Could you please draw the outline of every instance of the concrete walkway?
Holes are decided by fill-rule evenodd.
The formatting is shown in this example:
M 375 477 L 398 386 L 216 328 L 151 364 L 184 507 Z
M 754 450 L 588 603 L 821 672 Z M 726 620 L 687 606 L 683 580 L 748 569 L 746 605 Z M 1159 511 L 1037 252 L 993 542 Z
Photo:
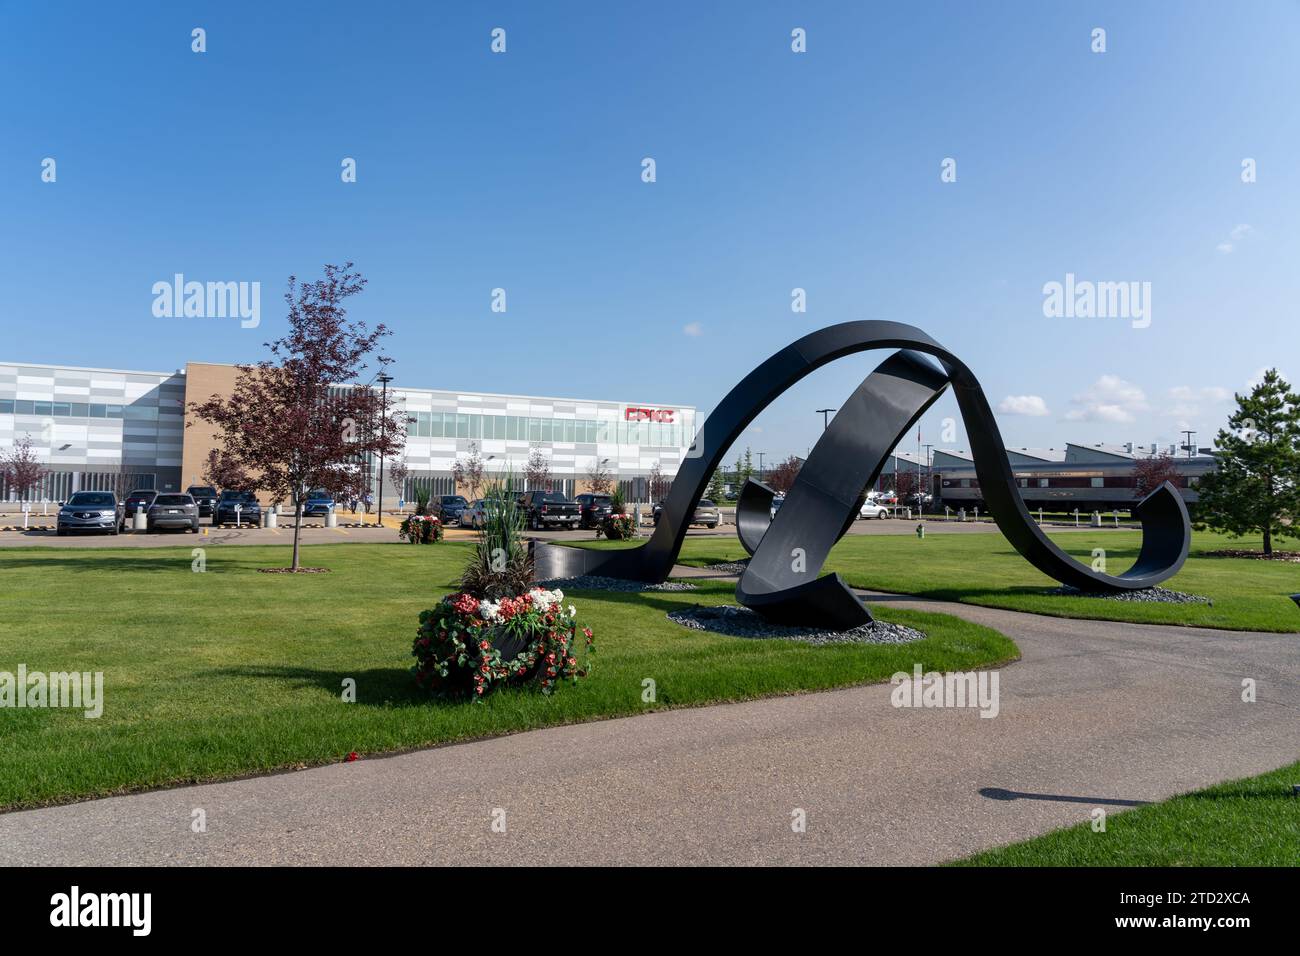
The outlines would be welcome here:
M 1070 620 L 876 594 L 872 600 L 951 613 L 1001 630 L 1020 644 L 1024 660 L 1000 671 L 1000 715 L 986 720 L 974 710 L 910 710 L 891 707 L 889 684 L 678 711 L 565 727 L 250 780 L 155 792 L 0 816 L 0 865 L 231 864 L 932 864 L 1085 820 L 1097 805 L 1112 811 L 1300 760 L 1300 637 Z M 1242 678 L 1258 681 L 1258 703 L 1241 702 Z M 207 832 L 193 833 L 190 825 L 196 808 L 205 811 Z M 807 831 L 792 831 L 792 813 L 806 813 Z

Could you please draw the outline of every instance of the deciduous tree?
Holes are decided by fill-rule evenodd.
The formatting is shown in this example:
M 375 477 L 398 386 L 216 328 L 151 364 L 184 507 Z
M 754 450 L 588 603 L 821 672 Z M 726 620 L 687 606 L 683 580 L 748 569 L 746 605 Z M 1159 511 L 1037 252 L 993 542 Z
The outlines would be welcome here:
M 596 494 L 608 494 L 614 477 L 608 467 L 609 459 L 596 459 L 587 473 L 588 484 L 590 492 Z
M 30 433 L 14 441 L 12 447 L 0 457 L 0 471 L 9 489 L 21 501 L 26 501 L 32 489 L 39 485 L 45 471 L 32 448 L 32 441 Z
M 778 493 L 784 495 L 791 489 L 799 473 L 802 463 L 798 457 L 792 455 L 768 471 L 766 483 Z
M 352 492 L 368 484 L 365 460 L 394 454 L 404 446 L 405 416 L 394 413 L 395 396 L 356 382 L 368 372 L 381 373 L 393 361 L 376 350 L 389 331 L 381 323 L 371 330 L 364 322 L 348 320 L 345 301 L 362 290 L 366 282 L 349 264 L 324 266 L 324 279 L 301 283 L 291 275 L 286 296 L 289 333 L 269 345 L 270 357 L 254 365 L 240 365 L 232 392 L 189 405 L 197 417 L 217 427 L 220 453 L 249 476 L 250 485 L 278 500 L 295 501 L 292 570 L 300 569 L 299 540 L 303 499 L 309 490 L 319 488 L 336 493 Z
M 1177 488 L 1184 484 L 1183 476 L 1179 473 L 1174 459 L 1167 452 L 1145 458 L 1138 459 L 1134 466 L 1135 484 L 1135 498 L 1140 499 L 1144 498 L 1167 480 Z
M 525 490 L 538 490 L 551 491 L 550 460 L 539 446 L 532 446 L 524 472 Z

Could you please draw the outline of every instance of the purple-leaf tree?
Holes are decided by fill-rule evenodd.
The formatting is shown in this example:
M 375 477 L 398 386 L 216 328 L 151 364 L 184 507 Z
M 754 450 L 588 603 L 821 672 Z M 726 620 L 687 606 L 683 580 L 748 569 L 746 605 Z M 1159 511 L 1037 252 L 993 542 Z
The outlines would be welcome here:
M 44 466 L 40 463 L 32 449 L 32 440 L 30 434 L 26 434 L 22 437 L 15 440 L 11 449 L 0 458 L 0 472 L 9 488 L 20 501 L 26 501 L 31 490 L 39 484 L 45 472 Z
M 193 413 L 217 427 L 224 461 L 247 474 L 250 488 L 263 491 L 276 500 L 292 500 L 296 509 L 291 570 L 299 570 L 303 499 L 310 490 L 320 488 L 340 495 L 368 487 L 368 462 L 397 453 L 404 446 L 405 418 L 394 411 L 396 397 L 366 385 L 350 384 L 384 371 L 393 360 L 377 351 L 381 339 L 391 333 L 381 323 L 372 330 L 363 322 L 348 320 L 344 302 L 362 290 L 367 282 L 349 264 L 324 266 L 324 279 L 301 284 L 291 275 L 286 296 L 289 334 L 268 345 L 272 357 L 252 365 L 240 365 L 232 393 L 189 405 Z

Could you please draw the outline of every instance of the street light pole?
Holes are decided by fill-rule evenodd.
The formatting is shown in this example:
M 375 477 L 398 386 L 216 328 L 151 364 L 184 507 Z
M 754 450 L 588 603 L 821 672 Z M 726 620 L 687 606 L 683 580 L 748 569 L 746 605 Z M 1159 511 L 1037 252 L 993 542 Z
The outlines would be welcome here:
M 814 411 L 817 413 L 823 414 L 824 424 L 824 431 L 828 426 L 828 415 L 838 410 L 834 408 L 822 408 Z
M 759 478 L 760 482 L 763 480 L 764 470 L 764 462 L 765 452 L 761 451 L 757 453 L 760 460 Z
M 387 384 L 392 381 L 392 377 L 385 372 L 379 375 L 378 379 L 382 385 L 381 414 L 381 449 L 379 467 L 379 482 L 377 500 L 377 510 L 376 515 L 378 523 L 382 528 L 382 502 L 383 496 L 384 462 L 383 448 L 386 440 L 386 424 L 387 418 L 386 411 L 387 407 L 386 396 Z

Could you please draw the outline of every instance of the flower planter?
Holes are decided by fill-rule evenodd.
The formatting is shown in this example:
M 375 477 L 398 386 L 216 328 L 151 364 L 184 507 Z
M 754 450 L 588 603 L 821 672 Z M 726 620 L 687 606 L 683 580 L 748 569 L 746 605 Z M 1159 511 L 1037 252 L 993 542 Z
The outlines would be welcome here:
M 612 514 L 603 518 L 597 529 L 597 536 L 603 535 L 610 540 L 627 540 L 635 536 L 636 532 L 635 520 L 631 515 L 621 514 Z
M 588 672 L 587 659 L 594 651 L 591 629 L 577 625 L 575 607 L 563 604 L 563 592 L 534 588 L 522 595 L 497 601 L 482 600 L 465 592 L 447 596 L 434 608 L 422 612 L 412 652 L 417 661 L 412 670 L 417 686 L 439 696 L 473 696 L 476 700 L 500 685 L 537 684 L 543 693 L 551 694 L 563 678 L 573 682 Z

